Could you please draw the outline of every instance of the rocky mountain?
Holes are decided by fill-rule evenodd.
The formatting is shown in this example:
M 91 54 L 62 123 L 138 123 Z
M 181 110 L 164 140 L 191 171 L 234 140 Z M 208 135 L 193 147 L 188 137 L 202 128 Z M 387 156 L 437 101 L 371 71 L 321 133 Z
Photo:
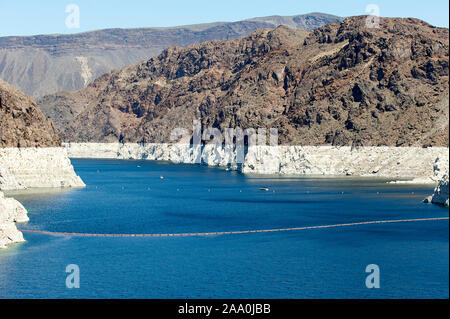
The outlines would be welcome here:
M 0 79 L 0 148 L 9 147 L 48 147 L 61 146 L 61 139 L 54 126 L 51 120 L 46 118 L 31 97 L 27 96 Z
M 285 27 L 259 30 L 244 38 L 224 41 L 210 41 L 185 47 L 170 47 L 153 59 L 102 76 L 83 90 L 48 96 L 39 102 L 45 113 L 54 119 L 66 142 L 169 142 L 170 133 L 175 128 L 192 128 L 193 119 L 201 119 L 202 127 L 278 128 L 280 143 L 293 145 L 412 146 L 448 146 L 448 127 L 449 35 L 448 29 L 434 27 L 418 19 L 382 18 L 379 28 L 367 28 L 365 15 L 329 24 L 311 32 L 289 29 Z
M 279 25 L 286 25 L 292 28 L 311 30 L 328 23 L 340 20 L 340 17 L 319 13 L 284 17 L 277 16 L 258 18 L 236 22 L 224 22 L 168 28 L 112 29 L 69 35 L 42 35 L 22 37 L 13 36 L 0 38 L 0 78 L 36 98 L 44 95 L 62 91 L 81 89 L 98 77 L 113 70 L 145 60 L 160 53 L 171 45 L 184 46 L 209 40 L 223 40 L 239 38 L 245 36 L 258 29 L 265 28 L 273 28 Z

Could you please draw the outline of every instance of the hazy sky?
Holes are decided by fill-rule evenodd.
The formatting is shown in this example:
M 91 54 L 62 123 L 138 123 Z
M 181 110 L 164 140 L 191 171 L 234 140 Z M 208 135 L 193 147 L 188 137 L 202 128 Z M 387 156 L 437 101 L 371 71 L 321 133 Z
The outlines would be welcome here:
M 235 21 L 253 17 L 273 15 L 293 15 L 314 12 L 321 12 L 344 16 L 360 15 L 365 14 L 367 5 L 372 4 L 378 5 L 381 16 L 394 17 L 414 17 L 422 19 L 436 26 L 449 27 L 449 0 L 378 0 L 361 1 L 339 0 L 260 0 L 256 1 L 250 0 L 153 0 L 17 0 L 0 0 L 0 36 L 17 35 L 27 35 L 57 33 L 73 33 L 106 28 L 117 28 L 171 26 L 219 21 Z M 70 13 L 65 13 L 68 4 L 77 4 L 80 13 L 79 28 L 67 28 L 66 20 Z M 77 25 L 72 23 L 72 27 Z

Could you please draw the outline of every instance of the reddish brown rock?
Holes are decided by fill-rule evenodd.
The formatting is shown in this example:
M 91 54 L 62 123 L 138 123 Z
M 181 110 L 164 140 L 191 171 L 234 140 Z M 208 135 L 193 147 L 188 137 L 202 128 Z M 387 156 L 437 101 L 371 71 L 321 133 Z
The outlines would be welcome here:
M 193 119 L 201 119 L 203 127 L 279 128 L 281 143 L 300 145 L 431 146 L 448 146 L 448 114 L 449 46 L 448 29 L 434 27 L 418 19 L 382 18 L 379 28 L 366 28 L 366 16 L 350 18 L 324 26 L 311 33 L 282 27 L 272 30 L 260 30 L 243 39 L 224 41 L 211 41 L 183 48 L 171 47 L 156 58 L 111 73 L 100 78 L 84 90 L 61 94 L 57 97 L 41 101 L 41 105 L 48 114 L 58 114 L 58 110 L 65 108 L 68 115 L 58 121 L 64 140 L 74 142 L 168 142 L 171 131 L 176 127 L 191 128 Z
M 54 126 L 51 120 L 46 118 L 33 100 L 33 99 L 19 91 L 0 79 L 0 147 L 18 147 L 22 148 L 27 147 L 50 147 L 61 146 L 61 139 Z

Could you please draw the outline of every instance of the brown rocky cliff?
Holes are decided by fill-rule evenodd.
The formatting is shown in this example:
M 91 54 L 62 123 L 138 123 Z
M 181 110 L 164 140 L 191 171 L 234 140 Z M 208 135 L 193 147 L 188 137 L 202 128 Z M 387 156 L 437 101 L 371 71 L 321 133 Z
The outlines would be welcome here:
M 382 18 L 380 28 L 372 29 L 365 26 L 366 17 L 362 16 L 327 25 L 311 33 L 282 27 L 272 30 L 260 30 L 243 39 L 224 41 L 211 41 L 183 48 L 171 47 L 154 59 L 103 76 L 84 90 L 63 94 L 49 103 L 43 102 L 42 107 L 56 111 L 64 105 L 73 111 L 66 121 L 58 124 L 66 141 L 81 142 L 169 142 L 170 131 L 175 127 L 191 128 L 193 119 L 202 119 L 202 127 L 278 128 L 282 144 L 308 145 L 435 146 L 448 146 L 448 104 L 449 48 L 448 29 L 436 28 L 416 19 Z
M 27 96 L 0 79 L 0 147 L 50 147 L 61 146 L 61 139 L 54 126 L 51 120 L 45 117 L 31 97 Z

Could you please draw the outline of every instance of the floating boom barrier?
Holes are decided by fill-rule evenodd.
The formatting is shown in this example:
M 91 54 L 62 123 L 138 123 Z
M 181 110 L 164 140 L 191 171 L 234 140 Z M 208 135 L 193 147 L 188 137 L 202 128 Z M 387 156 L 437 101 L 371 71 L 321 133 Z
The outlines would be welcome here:
M 21 232 L 26 233 L 48 235 L 59 236 L 82 237 L 93 237 L 116 238 L 152 238 L 175 237 L 210 237 L 215 236 L 238 235 L 246 234 L 265 233 L 290 232 L 299 231 L 321 229 L 325 229 L 360 226 L 367 225 L 389 224 L 434 221 L 438 221 L 449 220 L 449 217 L 444 217 L 440 218 L 409 219 L 399 220 L 392 220 L 372 221 L 331 225 L 317 226 L 311 226 L 291 228 L 256 230 L 233 231 L 227 232 L 190 233 L 154 234 L 96 234 L 80 233 L 60 232 L 56 232 L 33 230 L 20 230 Z

